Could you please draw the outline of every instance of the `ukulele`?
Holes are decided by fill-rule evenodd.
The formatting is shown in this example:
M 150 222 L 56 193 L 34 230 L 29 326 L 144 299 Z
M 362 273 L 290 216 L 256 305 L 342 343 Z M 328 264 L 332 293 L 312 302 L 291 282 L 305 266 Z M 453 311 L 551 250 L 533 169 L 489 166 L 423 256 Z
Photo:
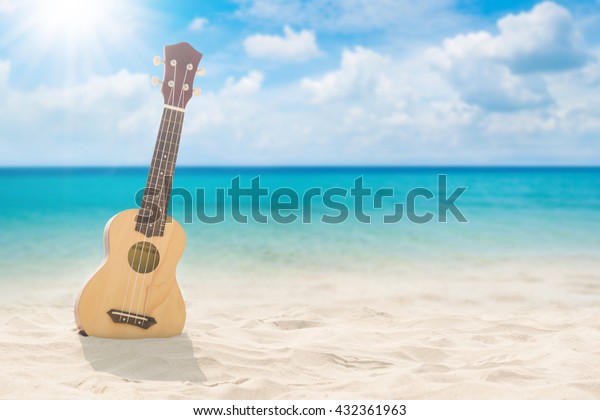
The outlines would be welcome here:
M 75 318 L 80 333 L 85 336 L 127 339 L 176 336 L 181 333 L 185 323 L 186 311 L 181 292 L 175 276 L 176 266 L 183 253 L 185 245 L 185 233 L 180 224 L 167 215 L 185 108 L 192 94 L 199 95 L 199 89 L 191 89 L 196 72 L 202 76 L 203 70 L 197 68 L 203 55 L 186 42 L 164 47 L 164 62 L 158 56 L 154 58 L 154 65 L 164 64 L 164 81 L 160 82 L 157 77 L 153 77 L 153 84 L 163 84 L 161 89 L 164 99 L 164 107 L 152 160 L 140 208 L 127 210 L 119 213 L 109 220 L 104 231 L 105 257 L 100 266 L 80 291 L 75 304 Z

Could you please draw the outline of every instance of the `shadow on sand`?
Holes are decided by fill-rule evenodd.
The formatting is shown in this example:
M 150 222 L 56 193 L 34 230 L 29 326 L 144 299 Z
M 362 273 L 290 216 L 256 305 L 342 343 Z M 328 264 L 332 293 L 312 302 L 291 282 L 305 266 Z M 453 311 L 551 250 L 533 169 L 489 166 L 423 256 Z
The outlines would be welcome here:
M 192 343 L 186 333 L 176 337 L 165 339 L 115 340 L 80 336 L 80 340 L 85 357 L 95 370 L 111 373 L 128 380 L 174 381 L 202 382 L 207 380 L 194 356 Z

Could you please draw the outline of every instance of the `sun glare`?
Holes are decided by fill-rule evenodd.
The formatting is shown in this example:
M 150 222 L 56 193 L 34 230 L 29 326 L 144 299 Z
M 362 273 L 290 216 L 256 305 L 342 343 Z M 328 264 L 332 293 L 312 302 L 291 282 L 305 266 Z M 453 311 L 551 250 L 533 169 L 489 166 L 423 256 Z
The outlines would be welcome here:
M 119 3 L 112 0 L 51 0 L 37 1 L 37 9 L 33 18 L 37 21 L 37 31 L 39 36 L 43 37 L 46 42 L 64 42 L 71 47 L 75 45 L 83 45 L 87 42 L 94 42 L 102 37 L 112 38 L 111 32 L 123 30 L 116 25 L 119 21 Z M 110 24 L 115 22 L 115 28 Z
M 101 28 L 113 11 L 111 9 L 114 5 L 109 1 L 64 0 L 55 0 L 51 1 L 43 1 L 39 7 L 38 12 L 41 16 L 41 32 L 48 36 L 87 37 Z
M 126 54 L 139 43 L 136 36 L 147 15 L 145 10 L 137 0 L 24 0 L 20 4 L 19 17 L 10 41 L 17 47 L 32 61 L 46 62 L 50 65 L 60 65 L 63 69 L 61 77 L 63 80 L 83 77 L 108 64 L 107 55 Z M 52 58 L 52 62 L 48 63 L 48 58 Z

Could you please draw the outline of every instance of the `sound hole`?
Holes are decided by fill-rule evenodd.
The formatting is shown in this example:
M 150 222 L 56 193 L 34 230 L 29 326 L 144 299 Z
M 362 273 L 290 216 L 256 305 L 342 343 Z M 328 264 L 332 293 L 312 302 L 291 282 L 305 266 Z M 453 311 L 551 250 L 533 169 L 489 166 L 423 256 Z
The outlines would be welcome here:
M 138 242 L 131 247 L 128 253 L 128 262 L 133 270 L 139 273 L 145 274 L 153 271 L 159 265 L 159 251 L 151 242 Z

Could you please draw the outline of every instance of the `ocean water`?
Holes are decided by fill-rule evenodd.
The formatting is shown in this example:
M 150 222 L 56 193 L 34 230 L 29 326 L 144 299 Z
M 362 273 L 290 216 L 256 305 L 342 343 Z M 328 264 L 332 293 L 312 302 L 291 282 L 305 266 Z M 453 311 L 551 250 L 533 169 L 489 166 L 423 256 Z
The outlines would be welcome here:
M 468 267 L 493 262 L 524 260 L 572 261 L 600 259 L 600 168 L 178 168 L 175 176 L 171 215 L 183 225 L 187 235 L 187 246 L 179 271 L 217 278 L 273 277 L 293 280 L 322 275 L 358 275 L 366 277 L 398 277 L 419 267 L 448 264 Z M 0 282 L 52 281 L 58 279 L 85 279 L 103 258 L 102 236 L 105 222 L 117 212 L 136 207 L 136 194 L 145 184 L 147 168 L 70 168 L 50 169 L 12 168 L 0 170 Z M 242 188 L 249 188 L 255 177 L 270 194 L 278 189 L 297 194 L 301 208 L 303 194 L 312 188 L 338 189 L 332 200 L 348 207 L 348 218 L 340 223 L 324 223 L 321 217 L 338 215 L 339 211 L 315 197 L 304 211 L 281 211 L 284 215 L 294 213 L 299 219 L 291 223 L 278 223 L 272 218 L 271 196 L 261 197 L 256 210 L 267 216 L 267 224 L 250 219 L 246 224 L 233 219 L 231 198 L 225 193 L 223 205 L 224 222 L 207 224 L 198 219 L 198 194 L 203 195 L 205 212 L 213 216 L 217 210 L 217 189 L 228 189 L 237 178 Z M 349 193 L 357 178 L 361 178 L 365 189 L 393 191 L 394 197 L 385 197 L 379 209 L 368 196 L 363 199 L 364 213 L 372 217 L 368 224 L 353 217 L 357 206 Z M 438 195 L 449 195 L 458 187 L 467 187 L 455 204 L 468 222 L 460 222 L 449 212 L 445 223 L 438 221 Z M 427 223 L 415 223 L 406 216 L 407 194 L 415 188 L 427 188 L 436 198 L 418 197 L 415 201 L 415 214 L 433 213 L 433 220 Z M 384 216 L 393 214 L 398 203 L 404 204 L 404 216 L 396 223 L 384 223 Z M 253 209 L 250 199 L 244 198 L 240 200 L 240 212 L 249 216 Z M 438 176 L 446 175 L 447 192 L 438 191 Z M 309 214 L 312 223 L 302 223 Z

